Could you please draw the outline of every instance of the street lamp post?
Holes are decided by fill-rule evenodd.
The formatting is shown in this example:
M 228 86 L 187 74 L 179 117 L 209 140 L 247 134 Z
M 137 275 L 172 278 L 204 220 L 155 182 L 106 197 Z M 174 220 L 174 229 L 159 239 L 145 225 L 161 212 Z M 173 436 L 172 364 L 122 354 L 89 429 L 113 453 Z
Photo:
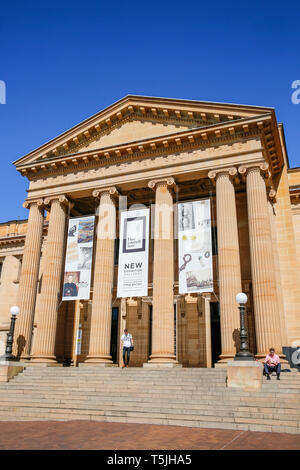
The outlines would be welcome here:
M 239 305 L 240 313 L 240 351 L 235 355 L 234 360 L 239 361 L 255 360 L 254 359 L 253 355 L 249 352 L 248 347 L 248 336 L 247 331 L 245 325 L 245 305 L 247 302 L 247 295 L 243 293 L 240 293 L 236 295 L 236 300 Z
M 15 325 L 16 318 L 20 311 L 19 307 L 18 306 L 14 306 L 10 308 L 11 318 L 11 322 L 9 331 L 7 334 L 7 339 L 5 353 L 3 357 L 4 361 L 11 361 L 15 359 L 15 358 L 12 354 L 13 341 Z

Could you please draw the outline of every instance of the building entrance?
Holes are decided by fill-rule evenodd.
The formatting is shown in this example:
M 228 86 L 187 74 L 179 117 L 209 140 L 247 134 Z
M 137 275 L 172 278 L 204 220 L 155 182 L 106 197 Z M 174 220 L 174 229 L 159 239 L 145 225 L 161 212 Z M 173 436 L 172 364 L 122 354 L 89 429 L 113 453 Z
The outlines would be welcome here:
M 118 349 L 118 325 L 119 309 L 118 307 L 114 307 L 113 309 L 112 307 L 112 318 L 111 335 L 111 339 L 110 354 L 112 358 L 113 363 L 117 363 L 117 359 L 118 359 L 117 355 Z
M 211 302 L 210 304 L 211 324 L 211 337 L 212 359 L 212 366 L 213 368 L 214 364 L 218 362 L 220 354 L 221 354 L 221 337 L 220 318 L 219 303 L 217 302 Z

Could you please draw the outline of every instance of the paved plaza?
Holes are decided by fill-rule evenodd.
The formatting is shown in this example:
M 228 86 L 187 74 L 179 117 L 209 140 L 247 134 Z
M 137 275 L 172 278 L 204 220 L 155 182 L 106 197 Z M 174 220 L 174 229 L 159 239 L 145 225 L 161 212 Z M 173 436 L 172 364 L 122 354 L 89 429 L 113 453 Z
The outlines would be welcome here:
M 110 423 L 83 421 L 58 422 L 52 421 L 37 421 L 33 422 L 0 422 L 0 450 L 119 450 L 274 450 L 274 441 L 278 450 L 300 450 L 300 435 L 216 429 L 204 429 L 175 426 L 165 426 L 138 424 Z

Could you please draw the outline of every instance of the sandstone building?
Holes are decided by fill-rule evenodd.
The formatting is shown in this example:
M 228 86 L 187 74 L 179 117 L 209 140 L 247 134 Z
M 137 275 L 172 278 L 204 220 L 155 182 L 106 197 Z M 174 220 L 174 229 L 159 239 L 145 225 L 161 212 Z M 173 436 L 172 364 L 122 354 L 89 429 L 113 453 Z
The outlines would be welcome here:
M 300 251 L 300 169 L 289 167 L 282 124 L 278 124 L 273 108 L 137 96 L 127 96 L 13 163 L 16 168 L 29 182 L 28 194 L 24 204 L 29 210 L 28 220 L 0 223 L 0 338 L 4 343 L 10 320 L 9 308 L 16 303 L 21 309 L 16 325 L 14 352 L 24 360 L 53 364 L 62 363 L 108 364 L 121 362 L 119 337 L 126 324 L 136 341 L 131 365 L 141 366 L 147 362 L 178 363 L 188 367 L 204 367 L 221 366 L 233 358 L 239 346 L 239 311 L 235 299 L 237 293 L 243 291 L 248 297 L 246 316 L 250 349 L 258 359 L 263 358 L 271 345 L 281 354 L 282 348 L 300 344 L 300 278 L 299 273 Z M 176 238 L 150 240 L 148 297 L 118 298 L 116 294 L 119 209 L 118 195 L 127 196 L 128 204 L 164 204 L 172 206 L 179 202 L 207 199 L 211 202 L 214 286 L 213 292 L 180 295 L 178 291 L 178 259 Z M 95 239 L 93 253 L 91 295 L 89 300 L 61 301 L 68 218 L 93 214 L 104 203 L 108 206 L 110 216 L 116 223 L 116 240 Z M 76 333 L 80 324 L 82 331 L 82 345 L 80 354 L 76 356 Z M 98 232 L 102 222 L 99 217 Z

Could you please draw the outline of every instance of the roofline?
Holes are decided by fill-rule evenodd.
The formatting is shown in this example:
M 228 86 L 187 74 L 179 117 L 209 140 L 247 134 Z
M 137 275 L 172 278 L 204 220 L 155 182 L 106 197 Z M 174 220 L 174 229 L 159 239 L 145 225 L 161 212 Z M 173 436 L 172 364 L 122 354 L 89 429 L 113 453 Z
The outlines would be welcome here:
M 258 109 L 274 112 L 276 108 L 269 107 L 265 107 L 250 105 L 245 105 L 230 103 L 192 100 L 175 98 L 154 97 L 143 95 L 133 95 L 129 94 L 120 99 L 80 122 L 74 126 L 68 129 L 62 133 L 47 141 L 40 146 L 34 149 L 28 153 L 20 157 L 16 160 L 11 163 L 15 165 L 21 160 L 31 155 L 40 150 L 45 146 L 50 144 L 56 140 L 64 136 L 66 133 L 74 131 L 77 128 L 83 125 L 101 113 L 105 113 L 109 109 L 118 106 L 120 103 L 125 102 L 131 99 L 136 99 L 163 100 L 168 102 L 172 102 L 176 101 L 182 103 L 186 103 L 198 105 L 213 105 L 213 104 L 226 107 L 234 107 L 239 108 L 243 107 L 247 110 Z
M 0 226 L 3 225 L 5 225 L 11 223 L 17 223 L 26 222 L 28 221 L 28 217 L 27 219 L 17 219 L 9 220 L 4 222 L 0 222 Z
M 38 163 L 44 164 L 50 162 L 56 162 L 62 159 L 66 159 L 75 156 L 79 157 L 83 155 L 88 155 L 89 153 L 102 152 L 112 149 L 116 149 L 140 144 L 144 144 L 148 142 L 158 141 L 162 141 L 164 139 L 173 139 L 176 137 L 181 137 L 187 135 L 198 134 L 196 133 L 208 131 L 214 128 L 223 128 L 237 126 L 243 123 L 249 123 L 261 120 L 265 120 L 272 116 L 271 112 L 263 115 L 250 117 L 245 117 L 229 122 L 226 121 L 219 123 L 210 124 L 203 127 L 196 127 L 188 129 L 180 130 L 175 133 L 171 134 L 165 134 L 153 137 L 144 138 L 136 141 L 124 142 L 120 144 L 110 145 L 108 146 L 80 152 L 65 154 L 63 156 L 53 157 L 44 160 Z M 33 163 L 28 163 L 19 166 L 22 168 L 31 167 Z
M 285 156 L 286 154 L 287 166 L 288 164 L 287 170 L 291 169 L 290 168 L 290 165 L 288 152 L 286 142 L 284 127 L 283 123 L 278 123 L 278 128 L 280 129 L 280 133 L 281 133 L 284 146 Z

